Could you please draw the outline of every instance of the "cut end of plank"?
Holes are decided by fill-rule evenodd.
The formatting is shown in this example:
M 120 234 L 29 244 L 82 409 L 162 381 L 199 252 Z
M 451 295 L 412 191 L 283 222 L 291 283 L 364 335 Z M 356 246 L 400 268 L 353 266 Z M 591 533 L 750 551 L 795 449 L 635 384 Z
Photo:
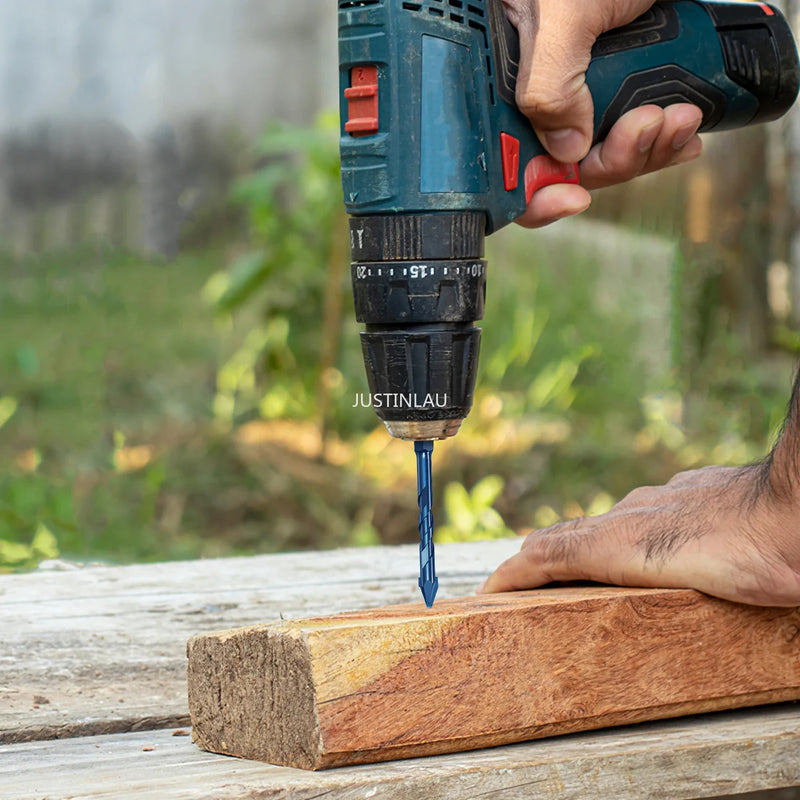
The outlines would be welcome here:
M 321 739 L 315 711 L 315 694 L 307 645 L 302 632 L 274 630 L 266 625 L 233 631 L 194 637 L 187 644 L 188 668 L 188 692 L 193 740 L 204 750 L 306 769 L 318 768 L 321 749 Z
M 596 728 L 800 698 L 800 610 L 741 606 L 692 591 L 580 587 L 443 600 L 431 612 L 418 604 L 285 622 L 196 637 L 187 644 L 189 701 L 195 741 L 206 750 L 310 770 L 461 751 Z

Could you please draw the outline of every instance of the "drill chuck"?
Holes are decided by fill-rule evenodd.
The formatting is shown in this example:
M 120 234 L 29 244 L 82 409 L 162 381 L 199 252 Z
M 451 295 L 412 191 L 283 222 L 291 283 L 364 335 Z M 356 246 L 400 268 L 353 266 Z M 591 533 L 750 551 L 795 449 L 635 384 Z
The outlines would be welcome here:
M 483 317 L 486 286 L 486 262 L 482 259 L 485 223 L 480 214 L 411 215 L 351 219 L 352 281 L 357 321 L 366 324 L 360 340 L 375 411 L 394 437 L 419 441 L 446 438 L 455 434 L 471 408 L 477 370 L 481 331 L 474 323 Z

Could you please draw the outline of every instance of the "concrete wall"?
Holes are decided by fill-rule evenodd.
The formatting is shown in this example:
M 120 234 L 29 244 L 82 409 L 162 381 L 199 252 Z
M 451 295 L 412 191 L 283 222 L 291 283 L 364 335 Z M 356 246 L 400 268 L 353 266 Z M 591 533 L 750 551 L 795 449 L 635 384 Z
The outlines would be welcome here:
M 49 229 L 44 245 L 67 244 L 80 234 L 68 218 L 120 217 L 118 212 L 69 211 L 75 203 L 110 202 L 143 205 L 141 227 L 131 233 L 133 244 L 147 235 L 146 208 L 154 198 L 130 199 L 137 186 L 146 194 L 180 194 L 192 181 L 190 173 L 206 155 L 218 165 L 225 155 L 212 153 L 216 148 L 253 139 L 270 119 L 309 122 L 319 110 L 336 105 L 336 52 L 335 3 L 331 0 L 7 0 L 0 0 L 0 247 L 11 241 L 15 250 L 35 249 L 42 244 L 28 229 Z M 154 177 L 159 181 L 178 179 L 181 186 L 148 188 Z M 39 220 L 42 214 L 65 218 L 53 223 Z
M 139 136 L 166 120 L 173 123 L 200 115 L 223 122 L 234 120 L 249 132 L 257 132 L 269 116 L 299 121 L 309 118 L 318 107 L 335 102 L 335 3 L 330 0 L 23 0 L 0 0 L 0 132 L 47 118 L 92 115 L 112 119 Z

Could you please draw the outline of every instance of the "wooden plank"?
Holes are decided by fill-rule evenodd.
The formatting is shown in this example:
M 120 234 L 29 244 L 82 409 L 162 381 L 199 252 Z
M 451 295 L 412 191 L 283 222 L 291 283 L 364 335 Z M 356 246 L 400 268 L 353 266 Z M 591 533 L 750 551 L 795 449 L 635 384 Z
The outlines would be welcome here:
M 121 567 L 96 566 L 0 577 L 0 743 L 143 729 L 188 724 L 185 644 L 191 635 L 223 628 L 417 600 L 418 547 L 412 545 Z M 441 597 L 469 593 L 501 561 L 519 549 L 519 539 L 437 547 Z
M 4 800 L 61 800 L 65 798 L 132 800 L 261 800 L 268 798 L 346 800 L 464 800 L 477 797 L 505 800 L 686 800 L 800 785 L 800 706 L 777 706 L 632 726 L 459 754 L 312 773 L 205 753 L 192 745 L 188 737 L 173 737 L 170 730 L 29 743 L 0 747 L 0 794 Z
M 188 643 L 189 704 L 196 740 L 204 749 L 301 768 L 316 769 L 459 751 L 620 724 L 800 698 L 800 609 L 766 609 L 734 604 L 692 591 L 584 587 L 554 589 L 443 601 L 429 611 L 419 604 L 258 626 L 195 637 Z

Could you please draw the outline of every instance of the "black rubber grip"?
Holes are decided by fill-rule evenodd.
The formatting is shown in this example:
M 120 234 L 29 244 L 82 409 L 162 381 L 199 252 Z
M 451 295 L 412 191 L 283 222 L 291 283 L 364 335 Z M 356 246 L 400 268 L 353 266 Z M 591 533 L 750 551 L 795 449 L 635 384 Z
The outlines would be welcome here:
M 700 130 L 707 131 L 717 127 L 724 116 L 727 104 L 725 94 L 714 86 L 688 71 L 676 65 L 667 65 L 631 74 L 624 80 L 612 102 L 608 105 L 597 128 L 595 141 L 601 141 L 605 139 L 614 123 L 626 112 L 646 104 L 652 104 L 664 107 L 677 103 L 690 103 L 699 107 L 703 113 L 703 124 Z
M 678 14 L 674 7 L 668 3 L 662 3 L 653 6 L 646 12 L 631 23 L 603 34 L 596 41 L 592 51 L 592 58 L 607 56 L 614 53 L 665 42 L 677 38 L 680 31 L 680 22 Z
M 760 3 L 703 3 L 719 33 L 727 75 L 734 81 L 758 98 L 760 108 L 751 123 L 767 122 L 780 117 L 793 103 L 800 87 L 800 72 L 794 39 L 789 26 L 778 10 Z M 764 8 L 768 8 L 773 12 L 767 15 Z

